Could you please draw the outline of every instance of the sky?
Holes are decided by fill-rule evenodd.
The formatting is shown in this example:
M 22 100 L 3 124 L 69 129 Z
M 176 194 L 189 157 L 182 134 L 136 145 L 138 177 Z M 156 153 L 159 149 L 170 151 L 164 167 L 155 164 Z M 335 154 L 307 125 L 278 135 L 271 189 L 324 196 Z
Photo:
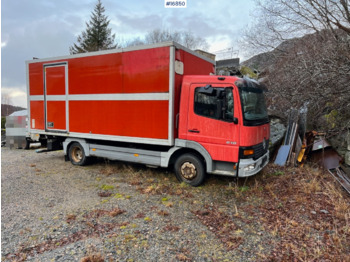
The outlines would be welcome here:
M 11 105 L 27 107 L 25 61 L 30 60 L 34 57 L 43 58 L 69 55 L 69 47 L 76 42 L 77 38 L 86 28 L 87 23 L 98 0 L 1 0 L 1 88 L 2 100 L 10 101 Z M 187 8 L 165 8 L 165 0 L 129 0 L 125 1 L 117 0 L 101 0 L 106 14 L 110 20 L 110 27 L 116 36 L 116 40 L 121 42 L 131 40 L 137 37 L 143 38 L 146 33 L 158 28 L 173 31 L 188 31 L 205 39 L 210 47 L 208 51 L 214 52 L 228 48 L 238 50 L 237 42 L 243 29 L 250 23 L 251 13 L 254 6 L 253 0 L 187 0 Z

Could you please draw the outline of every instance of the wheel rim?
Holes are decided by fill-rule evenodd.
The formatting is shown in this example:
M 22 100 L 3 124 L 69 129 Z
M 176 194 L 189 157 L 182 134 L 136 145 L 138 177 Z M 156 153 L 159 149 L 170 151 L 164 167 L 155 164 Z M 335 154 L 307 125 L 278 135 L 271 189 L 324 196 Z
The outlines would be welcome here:
M 181 169 L 181 174 L 185 179 L 190 180 L 194 179 L 197 175 L 197 170 L 194 164 L 193 164 L 189 162 L 186 162 L 182 164 Z
M 75 162 L 79 162 L 81 161 L 83 157 L 83 153 L 81 149 L 82 148 L 76 147 L 74 147 L 72 151 L 72 158 L 74 161 Z

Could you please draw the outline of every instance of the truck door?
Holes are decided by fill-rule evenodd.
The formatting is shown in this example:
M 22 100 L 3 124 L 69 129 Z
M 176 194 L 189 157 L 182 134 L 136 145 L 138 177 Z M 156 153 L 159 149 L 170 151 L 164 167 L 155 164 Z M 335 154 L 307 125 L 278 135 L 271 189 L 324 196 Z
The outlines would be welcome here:
M 68 90 L 67 67 L 67 63 L 58 63 L 54 64 L 48 64 L 44 65 L 44 69 L 45 109 L 45 127 L 46 131 L 64 132 L 68 132 L 68 112 L 67 108 L 68 104 L 67 99 Z
M 198 142 L 207 149 L 213 160 L 233 162 L 238 162 L 239 146 L 239 125 L 237 124 L 238 110 L 234 110 L 235 98 L 236 91 L 233 86 L 196 84 L 192 84 L 190 90 L 190 97 L 188 113 L 187 134 L 187 139 Z

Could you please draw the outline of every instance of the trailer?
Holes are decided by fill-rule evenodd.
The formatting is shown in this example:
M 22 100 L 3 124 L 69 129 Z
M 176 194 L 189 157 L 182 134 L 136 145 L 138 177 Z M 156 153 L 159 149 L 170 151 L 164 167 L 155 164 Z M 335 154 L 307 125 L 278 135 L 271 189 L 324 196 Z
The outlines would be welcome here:
M 258 172 L 268 163 L 268 151 L 269 127 L 265 104 L 259 84 L 246 79 L 231 77 L 215 76 L 215 62 L 174 42 L 168 42 L 157 44 L 87 53 L 54 58 L 26 61 L 28 108 L 29 121 L 27 139 L 31 141 L 45 140 L 49 151 L 63 149 L 67 160 L 71 161 L 73 165 L 86 165 L 92 156 L 162 167 L 174 166 L 177 178 L 194 186 L 200 185 L 204 180 L 207 173 L 236 176 L 249 176 Z

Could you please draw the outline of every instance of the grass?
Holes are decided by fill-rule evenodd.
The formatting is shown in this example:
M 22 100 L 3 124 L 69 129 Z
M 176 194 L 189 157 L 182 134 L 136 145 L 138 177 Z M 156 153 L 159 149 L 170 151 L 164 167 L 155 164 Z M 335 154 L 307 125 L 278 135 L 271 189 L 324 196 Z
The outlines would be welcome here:
M 276 240 L 273 242 L 274 250 L 264 257 L 268 260 L 293 260 L 308 261 L 329 259 L 333 261 L 345 261 L 349 258 L 350 252 L 350 246 L 348 245 L 350 238 L 350 206 L 349 202 L 350 198 L 330 176 L 319 169 L 315 169 L 310 167 L 300 168 L 292 168 L 284 169 L 271 165 L 257 177 L 255 181 L 251 181 L 251 188 L 248 193 L 254 198 L 260 198 L 259 205 L 254 207 L 261 217 L 257 221 L 272 234 L 276 236 Z M 236 195 L 243 197 L 241 191 L 236 189 Z
M 259 258 L 264 261 L 313 261 L 318 260 L 341 261 L 349 261 L 350 252 L 350 197 L 334 180 L 329 174 L 319 169 L 307 166 L 303 168 L 289 168 L 279 167 L 271 164 L 259 174 L 248 179 L 241 179 L 233 184 L 230 179 L 212 178 L 203 187 L 200 194 L 204 194 L 204 198 L 211 194 L 215 200 L 211 206 L 221 208 L 216 213 L 208 209 L 194 210 L 200 221 L 212 229 L 219 239 L 226 241 L 232 237 L 230 233 L 225 234 L 225 228 L 237 226 L 236 222 L 239 221 L 240 226 L 235 232 L 249 228 L 252 233 L 262 228 L 264 232 L 260 242 L 267 235 L 270 242 L 264 249 L 259 251 Z M 228 250 L 232 247 L 250 240 L 250 236 L 241 234 L 242 239 L 228 243 Z M 226 220 L 225 225 L 220 225 L 222 220 Z M 231 214 L 232 220 L 225 216 Z M 231 207 L 226 203 L 233 203 Z M 196 198 L 199 194 L 194 194 Z
M 103 190 L 107 190 L 105 191 L 109 190 L 113 190 L 115 187 L 112 185 L 105 185 L 105 184 L 101 186 L 102 191 Z
M 330 175 L 319 169 L 307 166 L 300 168 L 290 168 L 280 167 L 270 164 L 259 174 L 247 179 L 241 179 L 236 182 L 232 178 L 210 177 L 206 183 L 199 188 L 194 188 L 182 183 L 178 183 L 172 174 L 168 175 L 162 170 L 140 168 L 133 166 L 125 166 L 118 171 L 127 175 L 126 182 L 135 187 L 139 193 L 147 195 L 160 195 L 161 202 L 166 208 L 173 207 L 173 203 L 168 200 L 174 196 L 179 196 L 183 205 L 191 205 L 198 219 L 212 231 L 226 246 L 228 250 L 233 250 L 246 241 L 247 236 L 243 233 L 232 237 L 231 232 L 245 232 L 244 224 L 250 228 L 263 229 L 263 235 L 269 236 L 270 242 L 263 249 L 258 251 L 260 260 L 275 261 L 308 261 L 319 260 L 346 261 L 350 255 L 350 248 L 348 244 L 350 240 L 350 199 Z M 207 202 L 212 202 L 214 206 L 218 206 L 218 211 L 202 210 Z M 169 212 L 158 211 L 158 216 L 168 216 Z M 233 221 L 240 221 L 242 227 L 238 227 Z M 146 221 L 151 219 L 143 214 L 142 218 Z
M 183 234 L 182 220 L 171 222 L 176 213 L 184 210 L 189 211 L 194 222 L 202 225 L 198 233 L 198 239 L 206 239 L 208 234 L 214 235 L 227 254 L 226 258 L 235 255 L 244 250 L 255 255 L 256 261 L 347 261 L 350 256 L 350 196 L 346 195 L 330 175 L 321 170 L 306 166 L 302 168 L 287 168 L 269 165 L 259 174 L 250 178 L 236 181 L 232 178 L 211 176 L 203 186 L 194 188 L 184 183 L 178 183 L 174 175 L 161 169 L 157 170 L 131 165 L 112 164 L 117 171 L 105 176 L 100 175 L 98 190 L 105 190 L 99 193 L 99 197 L 107 197 L 105 208 L 94 210 L 82 216 L 88 228 L 70 236 L 69 241 L 61 239 L 49 243 L 45 242 L 30 249 L 27 253 L 31 255 L 37 247 L 52 250 L 87 237 L 95 237 L 103 234 L 115 237 L 115 229 L 119 230 L 119 237 L 124 238 L 118 244 L 147 248 L 152 244 L 132 236 L 146 225 L 152 227 L 159 222 L 160 233 Z M 189 261 L 196 251 L 195 247 L 190 250 L 176 250 L 176 261 Z M 91 261 L 95 262 L 104 259 L 97 249 L 83 257 L 81 261 L 87 262 Z M 142 200 L 135 210 L 131 210 L 127 204 L 147 198 L 153 207 L 143 207 Z M 77 219 L 75 214 L 67 214 L 65 219 L 68 224 L 82 223 L 80 217 Z M 225 261 L 220 255 L 215 255 L 212 260 Z M 120 186 L 114 179 L 117 175 L 120 179 Z M 118 202 L 124 209 L 114 206 Z M 117 254 L 125 252 L 117 248 Z M 168 220 L 167 226 L 161 223 Z M 202 248 L 210 249 L 209 245 Z M 213 241 L 212 245 L 219 244 Z

